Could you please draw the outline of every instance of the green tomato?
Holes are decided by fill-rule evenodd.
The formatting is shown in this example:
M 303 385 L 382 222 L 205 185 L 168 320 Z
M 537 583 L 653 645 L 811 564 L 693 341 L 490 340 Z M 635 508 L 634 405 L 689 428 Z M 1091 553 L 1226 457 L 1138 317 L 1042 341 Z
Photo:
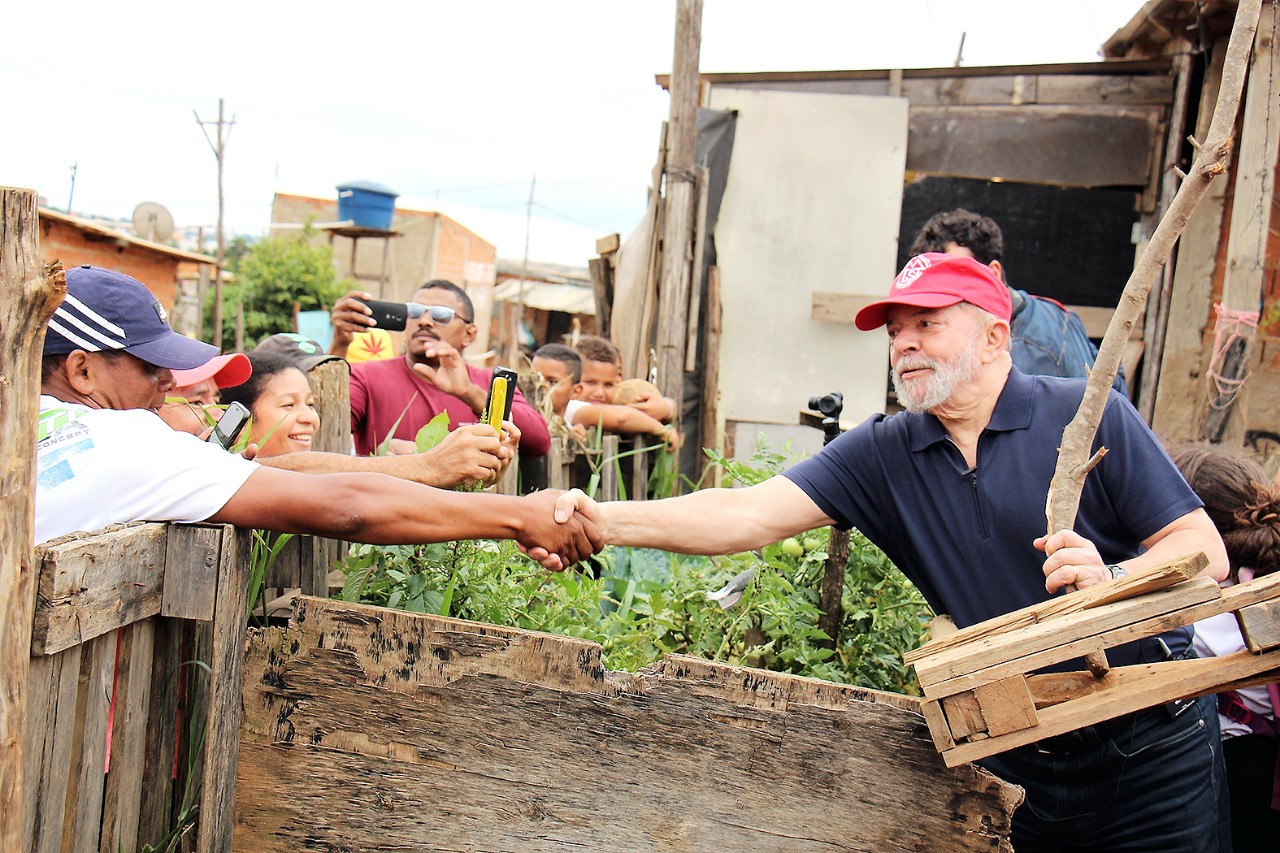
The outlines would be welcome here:
M 818 550 L 823 546 L 823 542 L 821 538 L 814 536 L 805 537 L 802 543 L 805 551 L 810 552 Z
M 803 546 L 795 537 L 789 537 L 781 543 L 781 550 L 790 557 L 799 557 L 806 553 Z

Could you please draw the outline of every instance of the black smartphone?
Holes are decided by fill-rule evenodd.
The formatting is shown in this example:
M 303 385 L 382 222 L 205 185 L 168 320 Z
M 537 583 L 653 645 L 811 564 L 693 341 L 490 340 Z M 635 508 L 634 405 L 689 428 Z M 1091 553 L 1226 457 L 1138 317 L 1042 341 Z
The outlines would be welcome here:
M 213 430 L 207 440 L 229 450 L 231 449 L 250 419 L 250 413 L 246 407 L 238 402 L 231 402 L 222 416 L 214 426 Z
M 375 328 L 391 331 L 405 330 L 409 317 L 409 306 L 403 302 L 396 302 L 356 299 L 372 311 L 371 317 L 376 323 Z
M 496 367 L 493 372 L 485 408 L 482 420 L 494 427 L 495 431 L 501 431 L 503 421 L 507 419 L 514 401 L 514 397 L 518 375 L 515 370 L 505 367 Z

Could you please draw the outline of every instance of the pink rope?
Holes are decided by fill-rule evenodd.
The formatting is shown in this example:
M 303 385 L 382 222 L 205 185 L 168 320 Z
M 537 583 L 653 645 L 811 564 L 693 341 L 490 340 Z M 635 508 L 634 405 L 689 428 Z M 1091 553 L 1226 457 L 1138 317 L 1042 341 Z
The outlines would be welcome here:
M 1214 308 L 1216 314 L 1213 353 L 1207 375 L 1208 380 L 1215 393 L 1214 399 L 1210 401 L 1210 407 L 1219 410 L 1229 408 L 1248 377 L 1247 373 L 1239 379 L 1232 379 L 1221 375 L 1218 371 L 1226 352 L 1234 342 L 1242 338 L 1250 338 L 1258 327 L 1259 311 L 1237 311 L 1225 308 L 1219 303 L 1215 303 Z M 1215 402 L 1220 398 L 1222 403 Z

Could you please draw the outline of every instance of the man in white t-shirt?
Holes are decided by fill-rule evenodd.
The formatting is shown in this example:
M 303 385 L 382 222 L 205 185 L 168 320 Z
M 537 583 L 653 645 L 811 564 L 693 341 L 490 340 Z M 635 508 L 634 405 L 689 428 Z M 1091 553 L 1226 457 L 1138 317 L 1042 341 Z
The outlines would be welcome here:
M 170 428 L 155 414 L 174 385 L 173 371 L 199 367 L 217 354 L 213 347 L 178 335 L 169 328 L 162 306 L 141 283 L 122 273 L 86 266 L 66 272 L 67 296 L 49 322 L 43 353 L 37 457 L 36 542 L 68 533 L 132 521 L 207 521 L 380 544 L 408 544 L 470 538 L 513 538 L 543 565 L 553 569 L 587 557 L 599 546 L 598 532 L 582 518 L 561 533 L 550 516 L 555 494 L 543 493 L 522 497 L 442 491 L 380 474 L 304 474 L 261 466 Z

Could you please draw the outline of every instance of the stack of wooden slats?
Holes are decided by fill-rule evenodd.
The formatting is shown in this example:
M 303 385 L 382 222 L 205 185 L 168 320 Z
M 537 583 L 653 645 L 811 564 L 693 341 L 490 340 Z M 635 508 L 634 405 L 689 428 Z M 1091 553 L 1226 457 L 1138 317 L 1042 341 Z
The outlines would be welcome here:
M 934 742 L 948 766 L 955 766 L 1162 703 L 1280 679 L 1280 577 L 1271 576 L 1221 590 L 1211 578 L 1197 576 L 1208 562 L 1201 553 L 999 617 L 933 641 L 905 657 L 915 667 L 925 700 L 921 706 Z M 1119 667 L 1095 666 L 1092 671 L 1035 674 L 1037 670 L 1156 634 L 1228 611 L 1236 612 L 1248 650 L 1221 658 L 1182 660 Z

